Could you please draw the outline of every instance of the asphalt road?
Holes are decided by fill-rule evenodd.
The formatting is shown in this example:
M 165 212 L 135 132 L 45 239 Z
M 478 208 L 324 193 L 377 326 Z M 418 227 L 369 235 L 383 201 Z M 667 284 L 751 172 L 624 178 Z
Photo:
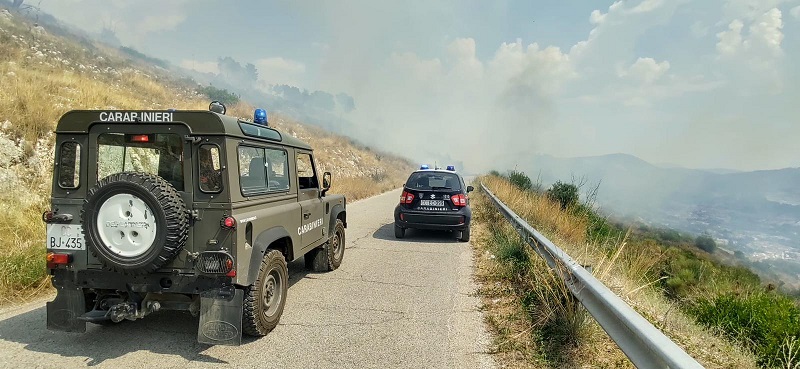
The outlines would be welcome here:
M 469 244 L 456 241 L 452 234 L 409 230 L 405 239 L 397 240 L 393 237 L 392 211 L 401 193 L 397 190 L 348 205 L 348 224 L 344 261 L 339 269 L 328 273 L 311 273 L 303 269 L 302 259 L 290 264 L 290 285 L 286 307 L 279 326 L 267 336 L 257 339 L 245 337 L 243 345 L 236 347 L 197 344 L 197 320 L 187 313 L 166 311 L 157 313 L 138 321 L 107 327 L 89 324 L 85 335 L 46 331 L 44 300 L 0 311 L 0 368 L 62 368 L 90 366 L 124 368 L 216 368 L 220 367 L 253 368 L 487 368 L 495 366 L 491 357 L 485 353 L 489 339 L 478 308 L 479 300 L 471 294 L 476 289 L 472 279 L 472 252 Z

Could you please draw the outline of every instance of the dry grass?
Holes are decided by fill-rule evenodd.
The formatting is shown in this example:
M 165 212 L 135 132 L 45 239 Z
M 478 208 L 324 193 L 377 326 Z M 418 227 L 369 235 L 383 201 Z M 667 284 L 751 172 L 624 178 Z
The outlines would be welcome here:
M 566 287 L 538 256 L 527 246 L 481 192 L 477 191 L 472 198 L 475 219 L 473 240 L 477 269 L 477 277 L 481 284 L 480 291 L 487 320 L 494 333 L 493 351 L 497 361 L 506 367 L 517 368 L 632 368 L 631 363 L 587 313 L 575 303 Z
M 559 205 L 544 197 L 531 193 L 522 193 L 505 180 L 495 177 L 480 177 L 482 181 L 502 200 L 529 223 L 583 265 L 591 265 L 595 276 L 636 310 L 707 368 L 755 368 L 755 358 L 747 352 L 699 326 L 664 297 L 662 293 L 653 287 L 656 281 L 645 277 L 656 262 L 652 256 L 659 254 L 654 244 L 629 243 L 626 239 L 614 244 L 595 244 L 586 240 L 586 221 L 581 217 L 561 210 Z M 626 367 L 631 364 L 619 358 L 621 353 L 593 319 L 589 318 L 592 323 L 575 329 L 583 338 L 579 344 L 567 349 L 561 356 L 570 355 L 575 359 L 572 365 L 582 366 L 596 360 L 606 367 Z M 538 282 L 554 282 L 547 279 L 543 264 L 535 254 L 530 263 Z M 553 287 L 550 302 L 561 301 L 558 291 L 560 287 Z M 506 221 L 501 217 L 493 216 L 484 218 L 490 224 Z M 491 245 L 495 240 L 480 239 L 479 243 Z M 495 229 L 494 233 L 509 232 Z
M 103 46 L 36 31 L 30 23 L 16 17 L 12 21 L 0 17 L 0 251 L 0 267 L 4 271 L 0 279 L 0 303 L 19 300 L 48 287 L 44 262 L 44 242 L 45 228 L 40 219 L 41 213 L 49 206 L 50 186 L 53 152 L 53 130 L 59 117 L 71 109 L 207 109 L 208 99 L 193 92 L 193 87 L 181 83 L 157 68 L 134 67 L 118 53 Z M 270 118 L 279 128 L 304 140 L 319 150 L 316 159 L 322 169 L 333 172 L 333 192 L 346 194 L 349 202 L 398 187 L 412 169 L 409 163 L 354 145 L 351 141 L 279 116 Z M 230 110 L 234 115 L 249 117 L 253 108 L 243 104 Z M 374 170 L 389 165 L 398 170 Z

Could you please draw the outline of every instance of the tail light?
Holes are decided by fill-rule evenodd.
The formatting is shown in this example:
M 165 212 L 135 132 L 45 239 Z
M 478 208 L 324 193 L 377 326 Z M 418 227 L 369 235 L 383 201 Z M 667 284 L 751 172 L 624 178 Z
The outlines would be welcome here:
M 48 269 L 53 269 L 60 265 L 68 265 L 71 261 L 71 254 L 64 254 L 60 253 L 48 252 L 46 255 L 46 263 Z
M 224 274 L 232 277 L 236 275 L 234 264 L 233 257 L 225 252 L 217 251 L 209 251 L 200 253 L 196 262 L 196 267 L 201 273 L 210 274 Z
M 458 194 L 450 197 L 451 200 L 455 206 L 460 207 L 466 206 L 466 196 L 463 194 Z
M 221 227 L 225 228 L 226 229 L 235 229 L 236 227 L 236 221 L 233 217 L 227 216 L 222 219 L 220 223 Z
M 400 203 L 401 204 L 410 204 L 412 203 L 414 199 L 414 195 L 412 193 L 405 191 L 403 191 L 401 196 Z

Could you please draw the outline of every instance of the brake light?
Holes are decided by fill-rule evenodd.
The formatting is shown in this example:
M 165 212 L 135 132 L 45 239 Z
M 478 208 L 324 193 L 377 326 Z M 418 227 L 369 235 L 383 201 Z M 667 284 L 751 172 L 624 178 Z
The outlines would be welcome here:
M 225 268 L 229 270 L 227 274 L 225 275 L 228 277 L 235 277 L 236 275 L 236 271 L 237 270 L 233 269 L 233 260 L 229 258 L 225 260 Z
M 71 254 L 63 254 L 51 252 L 46 253 L 46 263 L 48 269 L 53 269 L 60 265 L 68 265 L 71 261 Z
M 405 191 L 403 191 L 401 196 L 400 203 L 401 204 L 410 204 L 412 203 L 414 199 L 414 195 L 412 193 Z
M 147 134 L 143 134 L 139 135 L 135 135 L 131 136 L 131 141 L 134 142 L 149 142 L 149 135 Z
M 228 229 L 235 229 L 236 225 L 236 220 L 232 217 L 229 216 L 222 219 L 221 224 L 222 227 Z
M 466 206 L 466 196 L 463 194 L 458 194 L 450 197 L 451 200 L 455 206 L 460 206 L 458 207 Z

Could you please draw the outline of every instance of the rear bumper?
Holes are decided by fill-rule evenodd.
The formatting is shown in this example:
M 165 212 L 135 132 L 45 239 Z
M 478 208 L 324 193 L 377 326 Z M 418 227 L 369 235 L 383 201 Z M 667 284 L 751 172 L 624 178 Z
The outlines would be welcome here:
M 395 209 L 394 216 L 395 224 L 403 228 L 423 229 L 434 230 L 463 230 L 467 228 L 471 221 L 471 209 L 467 206 L 457 211 L 445 212 L 423 212 L 406 209 L 398 205 Z
M 231 284 L 232 277 L 184 274 L 162 273 L 155 273 L 143 275 L 131 275 L 101 270 L 82 270 L 75 272 L 63 269 L 52 270 L 52 283 L 55 288 L 75 286 L 97 289 L 127 291 L 142 293 L 168 293 L 199 294 L 207 290 L 217 289 Z

